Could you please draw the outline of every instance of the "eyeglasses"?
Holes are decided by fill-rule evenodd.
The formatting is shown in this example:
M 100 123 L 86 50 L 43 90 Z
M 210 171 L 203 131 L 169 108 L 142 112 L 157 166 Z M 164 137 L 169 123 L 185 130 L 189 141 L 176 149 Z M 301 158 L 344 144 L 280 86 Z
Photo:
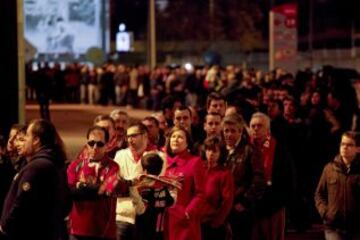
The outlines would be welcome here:
M 99 148 L 106 146 L 105 145 L 105 143 L 101 141 L 97 141 L 91 140 L 93 141 L 88 141 L 87 143 L 90 147 L 94 147 L 95 145 Z
M 143 133 L 136 133 L 128 135 L 125 137 L 129 138 L 133 137 L 133 138 L 143 135 Z

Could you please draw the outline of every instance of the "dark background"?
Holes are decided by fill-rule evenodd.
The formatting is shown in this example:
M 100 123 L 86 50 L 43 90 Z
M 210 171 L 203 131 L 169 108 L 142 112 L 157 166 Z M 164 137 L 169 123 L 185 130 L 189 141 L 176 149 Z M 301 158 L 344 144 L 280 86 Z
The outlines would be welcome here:
M 0 3 L 0 29 L 2 29 L 1 48 L 1 56 L 3 60 L 0 66 L 1 80 L 0 95 L 0 134 L 7 134 L 12 123 L 18 122 L 18 73 L 17 28 L 16 5 L 16 0 L 2 0 Z
M 290 2 L 297 2 L 299 9 L 298 25 L 299 41 L 299 50 L 307 50 L 309 43 L 308 38 L 310 21 L 309 16 L 310 3 L 313 3 L 313 44 L 314 48 L 347 48 L 351 47 L 351 28 L 353 23 L 356 30 L 360 32 L 360 15 L 356 13 L 360 7 L 360 1 L 356 0 L 300 0 L 296 1 L 282 0 L 213 0 L 214 4 L 214 24 L 215 40 L 237 40 L 243 34 L 250 31 L 256 31 L 260 32 L 263 40 L 266 44 L 268 37 L 268 12 L 272 5 L 278 5 Z M 210 0 L 156 0 L 157 4 L 168 5 L 164 10 L 157 9 L 157 40 L 209 40 L 210 34 L 210 24 L 209 4 Z M 117 31 L 119 23 L 124 22 L 127 26 L 128 31 L 133 31 L 136 40 L 145 40 L 147 33 L 147 17 L 148 1 L 140 0 L 124 0 L 120 1 L 112 0 L 111 3 L 112 14 L 111 29 L 111 38 L 115 40 L 115 34 Z

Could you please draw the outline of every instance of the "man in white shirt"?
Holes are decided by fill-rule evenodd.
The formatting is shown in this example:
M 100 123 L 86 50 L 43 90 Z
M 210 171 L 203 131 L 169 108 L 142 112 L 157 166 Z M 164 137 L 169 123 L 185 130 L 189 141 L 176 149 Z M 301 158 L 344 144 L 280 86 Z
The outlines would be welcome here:
M 146 126 L 140 123 L 132 125 L 128 128 L 126 134 L 128 142 L 128 148 L 120 150 L 116 153 L 115 160 L 118 164 L 120 168 L 120 177 L 121 177 L 127 180 L 133 180 L 143 173 L 140 160 L 144 153 L 150 151 L 156 151 L 156 146 L 148 144 L 148 134 Z M 135 232 L 135 220 L 136 214 L 142 214 L 144 210 L 141 198 L 135 190 L 134 188 L 130 187 L 130 194 L 125 197 L 119 197 L 117 200 L 116 217 L 118 232 L 118 237 L 122 240 L 129 240 L 136 239 Z M 164 164 L 164 170 L 166 165 Z

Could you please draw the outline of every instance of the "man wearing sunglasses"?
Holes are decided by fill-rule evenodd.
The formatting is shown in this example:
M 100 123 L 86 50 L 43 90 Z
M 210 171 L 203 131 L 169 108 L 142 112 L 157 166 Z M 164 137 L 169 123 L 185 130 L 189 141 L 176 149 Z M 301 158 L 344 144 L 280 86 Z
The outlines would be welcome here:
M 115 210 L 116 204 L 116 198 L 110 196 L 116 186 L 119 167 L 106 153 L 106 144 L 109 140 L 109 135 L 106 129 L 99 126 L 92 126 L 87 133 L 87 145 L 86 143 L 87 158 L 78 158 L 71 163 L 67 171 L 68 175 L 68 183 L 70 187 L 74 201 L 73 207 L 70 216 L 70 232 L 72 240 L 83 239 L 112 239 L 116 238 Z

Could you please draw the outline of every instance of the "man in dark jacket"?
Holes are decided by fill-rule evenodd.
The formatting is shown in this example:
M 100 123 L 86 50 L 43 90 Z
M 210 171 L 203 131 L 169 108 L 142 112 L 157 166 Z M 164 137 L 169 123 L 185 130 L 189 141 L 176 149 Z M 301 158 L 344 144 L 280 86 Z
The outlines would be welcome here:
M 346 132 L 341 136 L 340 150 L 340 154 L 336 156 L 334 160 L 325 166 L 317 188 L 315 194 L 315 199 L 316 207 L 324 223 L 325 229 L 325 239 L 359 239 L 360 221 L 360 160 L 357 155 L 360 144 L 360 137 L 358 133 L 352 132 Z
M 224 117 L 222 127 L 224 138 L 229 154 L 225 163 L 226 167 L 230 168 L 234 179 L 235 190 L 233 207 L 230 213 L 229 220 L 232 230 L 234 240 L 246 239 L 251 239 L 252 223 L 252 213 L 254 204 L 261 198 L 265 187 L 264 176 L 264 171 L 261 153 L 250 144 L 246 130 L 244 121 L 241 116 L 235 113 Z
M 255 146 L 260 151 L 262 155 L 266 185 L 265 191 L 260 201 L 256 202 L 255 220 L 252 239 L 255 240 L 283 240 L 285 232 L 285 208 L 293 199 L 295 187 L 294 175 L 294 169 L 292 159 L 283 142 L 274 138 L 271 134 L 270 129 L 270 118 L 264 113 L 257 112 L 252 115 L 250 122 L 250 130 L 251 140 Z
M 2 209 L 3 203 L 9 188 L 11 184 L 12 179 L 15 173 L 15 171 L 11 163 L 10 159 L 6 154 L 6 142 L 3 136 L 1 134 L 0 137 L 0 212 Z
M 28 163 L 15 177 L 6 198 L 0 222 L 1 237 L 5 239 L 17 240 L 26 239 L 51 240 L 58 240 L 60 237 L 61 227 L 64 222 L 65 217 L 69 211 L 71 206 L 70 195 L 67 187 L 65 165 L 66 158 L 62 142 L 54 126 L 49 122 L 45 120 L 33 120 L 30 124 L 26 132 L 25 155 L 28 156 Z

